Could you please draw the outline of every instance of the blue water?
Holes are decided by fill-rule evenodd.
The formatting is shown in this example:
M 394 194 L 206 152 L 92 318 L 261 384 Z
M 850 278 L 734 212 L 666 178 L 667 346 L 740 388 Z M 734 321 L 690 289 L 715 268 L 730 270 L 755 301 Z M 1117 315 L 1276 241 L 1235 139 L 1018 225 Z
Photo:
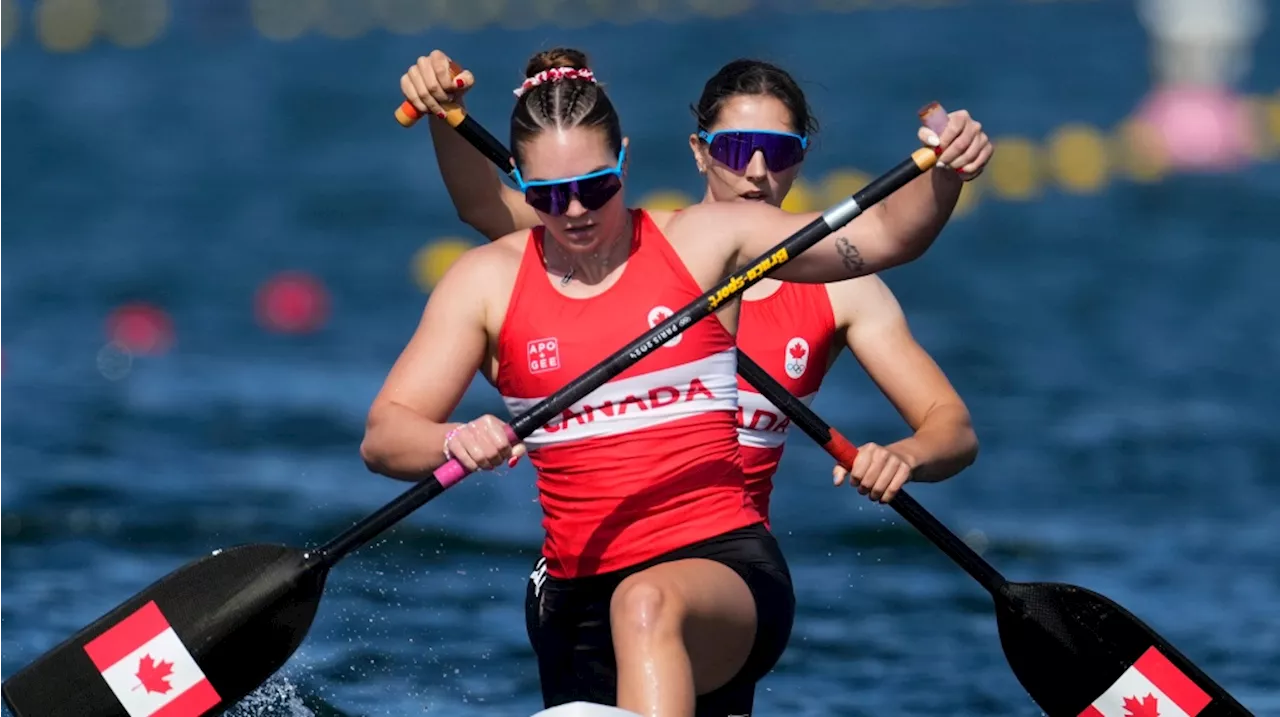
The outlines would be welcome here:
M 435 236 L 475 237 L 457 222 L 436 172 L 425 131 L 404 132 L 390 118 L 404 66 L 436 45 L 447 49 L 481 76 L 472 111 L 499 134 L 524 58 L 553 43 L 584 46 L 620 106 L 632 143 L 631 196 L 666 187 L 698 192 L 686 151 L 687 105 L 717 65 L 738 55 L 763 55 L 797 71 L 824 125 L 807 171 L 816 178 L 837 167 L 888 168 L 913 146 L 915 107 L 932 98 L 971 109 L 995 135 L 1042 137 L 1069 120 L 1108 128 L 1122 120 L 1148 86 L 1146 40 L 1129 2 L 983 3 L 948 9 L 889 9 L 834 15 L 761 11 L 704 26 L 687 22 L 395 36 L 378 31 L 348 42 L 314 37 L 281 44 L 257 36 L 235 12 L 218 33 L 203 33 L 180 7 L 166 39 L 136 51 L 100 44 L 81 54 L 45 54 L 27 34 L 4 51 L 3 268 L 3 675 L 7 675 L 169 570 L 218 547 L 261 541 L 318 544 L 405 487 L 365 472 L 357 453 L 367 405 L 415 324 L 425 298 L 410 277 L 412 254 Z M 1013 579 L 1070 581 L 1104 593 L 1139 614 L 1258 714 L 1280 714 L 1280 432 L 1278 428 L 1280 327 L 1280 184 L 1273 162 L 1223 176 L 1177 177 L 1150 186 L 1117 182 L 1084 197 L 1051 190 L 1034 203 L 986 201 L 952 224 L 925 259 L 886 274 L 923 342 L 968 401 L 983 446 L 977 464 L 949 483 L 913 487 L 914 495 Z M 337 568 L 309 638 L 282 674 L 238 711 L 245 715 L 530 714 L 540 707 L 534 663 L 524 637 L 521 597 L 540 536 L 531 471 L 525 465 L 503 476 L 476 476 Z M 795 574 L 800 612 L 790 650 L 759 689 L 759 715 L 1038 715 L 1003 660 L 987 595 L 891 511 L 829 486 L 829 458 L 798 433 L 784 458 L 774 521 Z M 322 331 L 299 337 L 265 333 L 253 322 L 252 295 L 262 280 L 286 268 L 313 272 L 332 292 L 333 316 Z M 855 440 L 889 442 L 904 435 L 901 420 L 847 355 L 836 366 L 814 408 Z M 126 300 L 147 300 L 170 312 L 178 336 L 167 356 L 136 358 L 120 380 L 98 368 L 106 313 Z M 1259 39 L 1246 90 L 1271 94 L 1280 84 L 1280 37 L 1272 24 Z M 494 391 L 477 382 L 458 414 L 502 411 Z

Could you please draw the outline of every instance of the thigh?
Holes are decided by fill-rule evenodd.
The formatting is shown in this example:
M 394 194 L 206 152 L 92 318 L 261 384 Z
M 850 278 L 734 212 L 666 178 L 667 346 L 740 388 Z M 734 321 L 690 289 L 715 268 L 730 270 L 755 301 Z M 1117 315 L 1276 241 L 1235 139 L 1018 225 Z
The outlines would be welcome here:
M 742 669 L 751 653 L 755 641 L 757 617 L 755 597 L 742 577 L 724 564 L 708 559 L 692 558 L 661 563 L 632 574 L 620 583 L 612 598 L 611 609 L 615 647 L 631 639 L 627 632 L 654 630 L 677 630 L 681 636 L 692 667 L 697 694 L 709 693 L 729 683 Z

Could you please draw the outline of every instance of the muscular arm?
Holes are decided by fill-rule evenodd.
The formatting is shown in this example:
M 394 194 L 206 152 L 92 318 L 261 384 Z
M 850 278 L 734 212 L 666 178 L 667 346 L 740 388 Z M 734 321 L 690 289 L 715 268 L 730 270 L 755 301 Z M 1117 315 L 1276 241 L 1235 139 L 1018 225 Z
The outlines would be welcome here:
M 504 183 L 490 161 L 444 121 L 430 116 L 428 120 L 438 166 L 447 190 L 461 220 L 492 241 L 512 232 L 533 227 L 539 223 L 537 216 L 525 202 L 522 194 Z
M 932 169 L 883 200 L 868 213 L 878 225 L 876 232 L 888 246 L 879 248 L 888 256 L 901 255 L 910 261 L 924 254 L 941 232 L 948 221 L 959 199 L 963 182 L 953 170 Z
M 973 463 L 978 451 L 978 443 L 966 405 L 934 360 L 914 339 L 899 304 L 887 286 L 877 277 L 866 278 L 827 286 L 839 322 L 847 321 L 846 340 L 855 357 L 915 433 L 911 436 L 886 447 L 913 463 L 912 481 L 933 482 L 947 479 Z
M 948 170 L 931 170 L 800 255 L 793 256 L 772 275 L 777 279 L 806 283 L 823 283 L 842 280 L 877 272 L 908 262 L 922 255 L 937 237 L 958 200 L 961 180 Z M 749 203 L 707 203 L 688 208 L 672 221 L 673 231 L 707 238 L 729 235 L 735 254 L 730 260 L 735 268 L 740 268 L 764 254 L 775 245 L 820 217 L 818 212 L 794 214 L 763 204 Z
M 481 248 L 470 251 L 458 260 L 432 292 L 417 329 L 391 370 L 369 411 L 361 455 L 370 471 L 404 480 L 421 480 L 445 462 L 443 447 L 445 436 L 455 424 L 445 422 L 459 402 L 486 356 L 487 342 L 484 302 L 476 295 L 475 287 L 483 286 L 484 260 Z

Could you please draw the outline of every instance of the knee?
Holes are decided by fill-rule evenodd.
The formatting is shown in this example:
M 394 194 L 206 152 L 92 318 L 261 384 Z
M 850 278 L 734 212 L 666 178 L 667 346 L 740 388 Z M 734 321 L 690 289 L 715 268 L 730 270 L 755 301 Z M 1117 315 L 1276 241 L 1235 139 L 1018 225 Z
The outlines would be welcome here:
M 671 587 L 638 574 L 623 581 L 614 592 L 610 608 L 612 630 L 616 639 L 650 639 L 679 636 L 684 613 L 681 599 Z

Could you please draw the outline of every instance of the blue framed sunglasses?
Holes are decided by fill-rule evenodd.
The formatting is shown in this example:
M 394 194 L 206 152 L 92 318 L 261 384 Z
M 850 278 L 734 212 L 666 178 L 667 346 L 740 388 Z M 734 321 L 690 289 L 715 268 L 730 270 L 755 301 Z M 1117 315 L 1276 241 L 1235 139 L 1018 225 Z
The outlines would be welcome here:
M 512 176 L 524 193 L 526 203 L 538 211 L 554 216 L 559 216 L 565 213 L 575 196 L 586 210 L 594 211 L 600 209 L 614 197 L 622 187 L 622 173 L 625 157 L 625 147 L 619 151 L 617 166 L 574 177 L 552 180 L 525 181 L 518 168 L 512 171 Z
M 804 158 L 808 142 L 807 137 L 795 133 L 766 130 L 735 129 L 710 132 L 701 129 L 696 135 L 708 144 L 710 156 L 735 172 L 745 171 L 756 151 L 762 151 L 769 171 L 780 172 L 799 164 Z

